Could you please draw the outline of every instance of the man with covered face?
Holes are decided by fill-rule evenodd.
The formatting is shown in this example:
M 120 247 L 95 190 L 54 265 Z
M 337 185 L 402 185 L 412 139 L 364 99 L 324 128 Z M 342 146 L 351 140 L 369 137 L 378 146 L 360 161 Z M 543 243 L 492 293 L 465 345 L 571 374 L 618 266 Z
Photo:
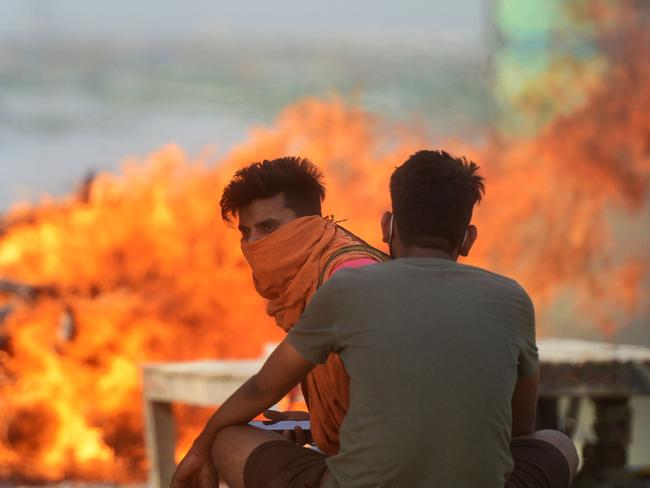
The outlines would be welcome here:
M 386 259 L 386 255 L 368 245 L 346 231 L 331 220 L 322 217 L 321 203 L 326 194 L 320 170 L 307 159 L 295 157 L 283 157 L 278 159 L 254 163 L 238 171 L 224 190 L 220 204 L 223 219 L 230 223 L 236 216 L 241 234 L 241 249 L 252 269 L 255 286 L 259 294 L 268 300 L 267 311 L 287 333 L 298 320 L 311 297 L 320 286 L 339 270 L 346 268 L 358 268 Z M 273 420 L 310 420 L 312 437 L 318 448 L 329 455 L 338 452 L 338 434 L 349 405 L 349 378 L 338 355 L 332 353 L 325 364 L 317 366 L 300 385 L 310 412 L 266 413 Z

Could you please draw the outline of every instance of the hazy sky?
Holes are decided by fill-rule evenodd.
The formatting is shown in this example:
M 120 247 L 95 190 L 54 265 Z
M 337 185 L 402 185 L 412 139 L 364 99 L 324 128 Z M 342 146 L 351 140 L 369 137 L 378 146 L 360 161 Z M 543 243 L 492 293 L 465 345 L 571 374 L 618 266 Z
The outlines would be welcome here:
M 483 45 L 486 7 L 491 0 L 329 0 L 325 2 L 286 0 L 237 2 L 218 0 L 117 0 L 0 0 L 0 67 L 3 62 L 3 42 L 10 38 L 38 42 L 24 54 L 31 57 L 31 69 L 37 70 L 41 62 L 38 46 L 49 46 L 51 41 L 72 39 L 72 45 L 95 39 L 109 43 L 126 41 L 131 46 L 159 43 L 173 46 L 175 42 L 202 40 L 216 45 L 222 39 L 246 39 L 263 46 L 266 39 L 297 43 L 312 40 L 335 44 L 339 41 L 379 46 L 379 51 L 402 45 L 423 47 L 427 50 L 455 52 L 453 44 L 469 44 L 472 53 Z M 65 194 L 90 169 L 116 169 L 120 159 L 130 154 L 144 154 L 169 141 L 177 141 L 190 151 L 218 142 L 222 150 L 244 137 L 247 121 L 196 113 L 169 112 L 164 106 L 143 108 L 136 104 L 123 112 L 109 100 L 88 99 L 87 94 L 75 92 L 73 85 L 38 92 L 37 88 L 8 76 L 8 86 L 0 92 L 0 213 L 18 199 L 32 199 L 44 193 Z M 60 131 L 29 131 L 55 123 Z M 64 81 L 70 72 L 54 70 L 53 78 Z
M 189 38 L 197 36 L 222 36 L 226 35 L 289 38 L 345 39 L 371 42 L 381 39 L 397 42 L 448 40 L 446 41 L 475 42 L 480 38 L 487 0 L 329 0 L 325 2 L 313 2 L 301 0 L 286 0 L 239 2 L 212 0 L 145 0 L 108 2 L 96 0 L 1 0 L 0 5 L 0 34 L 32 35 L 42 31 L 67 35 L 117 36 L 138 39 L 159 37 L 172 38 Z

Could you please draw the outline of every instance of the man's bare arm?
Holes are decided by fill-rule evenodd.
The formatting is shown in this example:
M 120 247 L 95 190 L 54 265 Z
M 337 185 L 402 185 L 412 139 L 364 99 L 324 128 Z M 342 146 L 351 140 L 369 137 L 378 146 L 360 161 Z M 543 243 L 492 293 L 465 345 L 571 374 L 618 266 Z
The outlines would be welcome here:
M 307 375 L 315 365 L 306 360 L 298 353 L 294 347 L 285 340 L 274 351 L 257 374 L 252 377 L 234 393 L 217 411 L 210 419 L 203 431 L 195 441 L 193 448 L 209 453 L 215 437 L 219 430 L 227 426 L 241 424 L 247 422 L 276 403 Z
M 516 383 L 511 402 L 512 412 L 512 432 L 511 436 L 515 437 L 530 434 L 535 431 L 535 419 L 539 380 L 539 368 L 533 374 L 525 378 L 519 379 Z
M 210 453 L 214 440 L 221 429 L 228 426 L 246 423 L 257 415 L 276 403 L 310 372 L 315 365 L 303 358 L 289 342 L 285 339 L 274 351 L 257 374 L 252 377 L 227 399 L 208 421 L 200 435 L 196 438 L 191 449 L 178 466 L 171 483 L 172 488 L 195 487 L 208 487 L 213 480 L 206 473 L 210 459 Z

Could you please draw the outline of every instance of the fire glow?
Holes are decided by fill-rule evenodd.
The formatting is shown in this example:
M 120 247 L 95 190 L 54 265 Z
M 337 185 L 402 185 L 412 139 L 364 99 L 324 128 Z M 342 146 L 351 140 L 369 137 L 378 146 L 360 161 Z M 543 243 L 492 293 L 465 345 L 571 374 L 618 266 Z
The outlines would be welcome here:
M 0 478 L 55 480 L 66 478 L 129 481 L 144 479 L 146 467 L 142 435 L 143 424 L 138 364 L 149 361 L 258 357 L 265 342 L 280 340 L 282 333 L 264 313 L 264 304 L 254 291 L 249 269 L 240 252 L 237 232 L 220 221 L 218 207 L 219 193 L 237 168 L 254 161 L 288 155 L 307 156 L 325 172 L 328 195 L 323 209 L 380 248 L 378 218 L 388 206 L 388 179 L 393 169 L 416 150 L 431 146 L 420 132 L 389 123 L 334 98 L 327 100 L 307 99 L 284 110 L 270 128 L 253 128 L 248 139 L 220 161 L 190 161 L 178 146 L 166 146 L 143 161 L 128 162 L 120 175 L 100 174 L 80 192 L 65 199 L 12 209 L 0 224 L 0 277 L 16 288 L 0 292 L 5 317 L 0 330 Z M 646 251 L 628 242 L 623 253 L 609 223 L 620 215 L 631 219 L 645 209 L 650 171 L 650 37 L 644 32 L 629 31 L 606 74 L 583 106 L 551 123 L 536 137 L 505 142 L 493 137 L 479 148 L 454 141 L 436 145 L 479 162 L 487 181 L 487 197 L 475 215 L 481 236 L 468 262 L 513 276 L 528 289 L 538 307 L 540 334 L 544 333 L 544 310 L 567 290 L 571 290 L 581 312 L 608 337 L 622 319 L 633 317 L 648 297 L 647 278 L 650 265 Z M 181 446 L 187 446 L 198 425 L 181 424 Z

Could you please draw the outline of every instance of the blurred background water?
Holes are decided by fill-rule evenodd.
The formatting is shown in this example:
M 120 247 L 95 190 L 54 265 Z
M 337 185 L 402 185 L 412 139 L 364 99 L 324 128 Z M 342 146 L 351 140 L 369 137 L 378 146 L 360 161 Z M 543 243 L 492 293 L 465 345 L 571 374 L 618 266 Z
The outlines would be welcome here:
M 143 154 L 168 142 L 177 142 L 191 154 L 213 145 L 222 152 L 244 136 L 248 126 L 268 122 L 284 107 L 300 98 L 338 93 L 369 110 L 393 118 L 423 117 L 441 135 L 471 135 L 477 127 L 487 124 L 492 110 L 486 73 L 488 56 L 484 41 L 484 7 L 479 0 L 420 2 L 331 2 L 319 7 L 292 0 L 243 6 L 207 1 L 179 2 L 146 0 L 126 3 L 86 1 L 6 0 L 0 4 L 0 210 L 18 199 L 32 200 L 44 193 L 58 194 L 69 191 L 86 172 L 114 168 L 129 154 Z

